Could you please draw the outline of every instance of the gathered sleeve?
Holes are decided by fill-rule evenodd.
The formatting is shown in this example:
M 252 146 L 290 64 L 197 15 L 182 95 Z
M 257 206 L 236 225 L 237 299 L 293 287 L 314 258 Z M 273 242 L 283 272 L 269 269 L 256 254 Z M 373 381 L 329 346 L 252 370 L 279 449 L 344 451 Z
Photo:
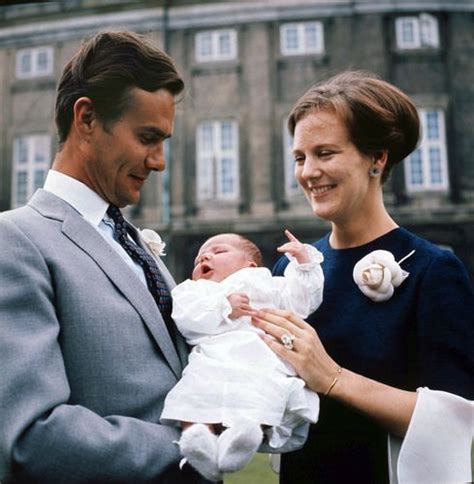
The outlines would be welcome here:
M 472 475 L 471 462 L 471 446 L 474 430 L 474 403 L 451 393 L 431 390 L 427 388 L 419 388 L 417 402 L 405 438 L 401 439 L 390 435 L 388 448 L 389 454 L 389 475 L 391 484 L 417 483 L 422 484 L 428 484 L 434 482 L 454 483 L 471 482 Z
M 285 268 L 283 277 L 273 276 L 279 285 L 279 307 L 293 312 L 304 319 L 319 307 L 323 298 L 324 277 L 321 265 L 324 256 L 314 247 L 308 244 L 305 244 L 310 259 L 309 263 L 299 264 L 291 254 L 286 254 L 290 262 Z

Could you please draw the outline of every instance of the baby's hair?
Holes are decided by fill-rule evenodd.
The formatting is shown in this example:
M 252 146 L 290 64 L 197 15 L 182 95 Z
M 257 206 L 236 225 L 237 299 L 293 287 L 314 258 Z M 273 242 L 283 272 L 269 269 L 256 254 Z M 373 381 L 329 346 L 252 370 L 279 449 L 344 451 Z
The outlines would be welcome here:
M 242 249 L 251 257 L 252 261 L 256 263 L 258 267 L 263 266 L 263 259 L 262 254 L 260 250 L 255 243 L 239 234 L 235 234 L 239 239 Z

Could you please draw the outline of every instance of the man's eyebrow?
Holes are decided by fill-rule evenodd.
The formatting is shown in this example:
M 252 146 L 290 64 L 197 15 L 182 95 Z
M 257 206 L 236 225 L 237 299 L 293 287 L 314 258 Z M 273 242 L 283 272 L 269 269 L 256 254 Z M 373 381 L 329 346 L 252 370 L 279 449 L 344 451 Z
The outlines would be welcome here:
M 160 129 L 161 128 L 147 126 L 147 127 L 140 128 L 142 132 L 146 132 L 148 134 L 152 134 L 162 139 L 167 139 L 171 137 L 171 133 L 167 133 Z

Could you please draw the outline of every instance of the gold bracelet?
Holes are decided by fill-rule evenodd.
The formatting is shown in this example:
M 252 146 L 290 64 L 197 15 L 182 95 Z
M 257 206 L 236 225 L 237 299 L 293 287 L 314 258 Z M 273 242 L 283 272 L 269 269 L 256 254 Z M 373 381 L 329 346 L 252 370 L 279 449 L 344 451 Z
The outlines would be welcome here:
M 336 376 L 334 378 L 328 389 L 324 394 L 324 397 L 328 396 L 331 391 L 337 382 L 339 378 L 339 376 L 342 372 L 342 367 L 339 366 L 337 370 Z

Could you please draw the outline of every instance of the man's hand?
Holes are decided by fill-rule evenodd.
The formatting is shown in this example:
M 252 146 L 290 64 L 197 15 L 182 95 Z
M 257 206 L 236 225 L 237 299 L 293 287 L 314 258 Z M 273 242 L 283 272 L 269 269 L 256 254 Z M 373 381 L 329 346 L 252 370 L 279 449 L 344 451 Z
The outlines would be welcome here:
M 227 296 L 227 298 L 232 308 L 232 310 L 228 317 L 231 319 L 235 319 L 242 316 L 255 314 L 250 306 L 250 301 L 248 296 L 244 293 L 234 293 Z
M 277 248 L 278 251 L 284 253 L 286 252 L 292 255 L 297 260 L 299 264 L 311 262 L 304 244 L 299 241 L 289 230 L 285 230 L 285 234 L 290 241 Z

